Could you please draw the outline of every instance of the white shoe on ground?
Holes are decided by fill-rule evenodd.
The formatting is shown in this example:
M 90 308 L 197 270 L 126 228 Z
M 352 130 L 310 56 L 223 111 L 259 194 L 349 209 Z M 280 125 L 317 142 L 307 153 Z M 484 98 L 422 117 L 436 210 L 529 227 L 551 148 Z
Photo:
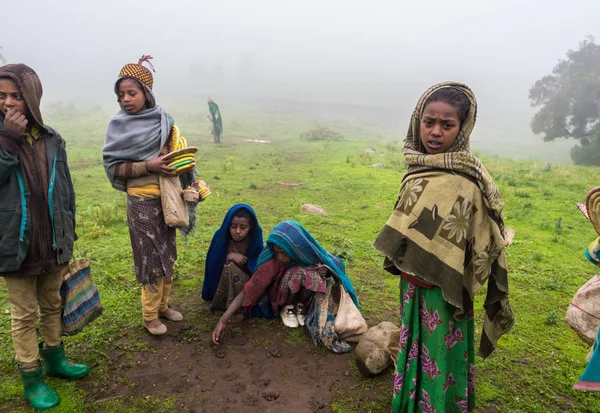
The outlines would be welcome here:
M 280 315 L 283 322 L 286 326 L 291 328 L 295 328 L 299 327 L 298 319 L 297 318 L 294 310 L 294 306 L 292 305 L 287 305 L 280 311 Z
M 300 326 L 305 326 L 305 316 L 303 304 L 299 303 L 296 307 L 296 314 L 297 320 Z

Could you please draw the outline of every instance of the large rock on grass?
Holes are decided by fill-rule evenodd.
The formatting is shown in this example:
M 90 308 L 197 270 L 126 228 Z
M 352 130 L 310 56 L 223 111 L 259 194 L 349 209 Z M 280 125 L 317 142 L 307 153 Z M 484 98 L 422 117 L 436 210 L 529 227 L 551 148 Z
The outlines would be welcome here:
M 376 152 L 374 148 L 370 147 L 369 147 L 364 150 L 364 154 L 370 155 L 374 155 Z
M 322 216 L 328 216 L 328 213 L 321 207 L 316 205 L 308 204 L 304 204 L 300 207 L 300 211 L 309 213 Z
M 381 373 L 396 360 L 398 351 L 400 330 L 397 326 L 390 322 L 383 322 L 378 325 L 369 329 L 361 338 L 355 350 L 354 355 L 359 371 L 365 376 L 370 377 Z

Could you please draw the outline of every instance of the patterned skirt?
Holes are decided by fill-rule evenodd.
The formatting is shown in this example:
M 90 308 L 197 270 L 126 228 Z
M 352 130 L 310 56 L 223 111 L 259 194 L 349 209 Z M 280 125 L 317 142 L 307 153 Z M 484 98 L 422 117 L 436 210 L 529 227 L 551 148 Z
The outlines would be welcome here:
M 290 294 L 296 294 L 303 288 L 318 293 L 326 293 L 327 290 L 325 281 L 321 275 L 314 269 L 299 267 L 291 267 L 283 276 L 280 282 L 277 306 L 282 307 L 286 305 Z
M 165 224 L 160 198 L 140 198 L 127 195 L 127 215 L 135 269 L 137 281 L 144 285 L 156 285 L 162 276 L 168 281 L 172 280 L 174 272 L 174 264 L 177 258 L 176 245 L 176 229 L 169 227 Z
M 460 319 L 454 317 L 456 308 L 444 301 L 440 287 L 424 288 L 402 278 L 400 283 L 401 315 L 402 320 L 396 373 L 393 390 L 392 411 L 396 413 L 455 413 L 464 413 L 474 410 L 475 406 L 474 384 L 475 380 L 474 352 L 474 324 L 472 311 Z
M 225 311 L 229 306 L 233 300 L 243 289 L 250 276 L 241 269 L 232 261 L 226 263 L 223 268 L 215 295 L 211 303 L 211 310 L 220 310 Z

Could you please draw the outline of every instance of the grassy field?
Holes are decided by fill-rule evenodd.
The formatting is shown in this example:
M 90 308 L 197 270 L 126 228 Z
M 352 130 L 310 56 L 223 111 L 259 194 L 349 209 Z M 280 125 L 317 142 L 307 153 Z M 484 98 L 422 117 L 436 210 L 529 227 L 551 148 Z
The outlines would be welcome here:
M 382 257 L 370 246 L 390 214 L 404 169 L 400 145 L 389 140 L 398 137 L 388 130 L 342 121 L 330 121 L 328 125 L 346 134 L 345 142 L 309 142 L 298 139 L 301 133 L 315 126 L 310 116 L 244 112 L 227 114 L 224 142 L 220 147 L 210 144 L 209 128 L 204 113 L 172 112 L 189 144 L 200 147 L 197 157 L 200 176 L 210 185 L 213 195 L 198 209 L 198 230 L 186 243 L 179 238 L 176 299 L 199 303 L 205 255 L 213 232 L 218 228 L 227 209 L 234 203 L 245 202 L 254 205 L 265 233 L 281 220 L 294 219 L 303 224 L 328 251 L 346 258 L 366 318 L 372 326 L 385 319 L 397 323 L 398 292 L 395 278 L 381 270 Z M 573 392 L 572 386 L 583 369 L 588 348 L 563 321 L 566 309 L 576 290 L 596 272 L 585 259 L 583 250 L 596 234 L 574 206 L 598 183 L 598 169 L 561 165 L 547 169 L 544 161 L 519 162 L 487 157 L 482 159 L 506 198 L 505 222 L 518 233 L 508 252 L 511 300 L 518 321 L 510 334 L 501 339 L 498 350 L 486 360 L 477 359 L 477 404 L 481 410 L 507 412 L 594 412 L 600 410 L 600 395 Z M 77 194 L 79 240 L 76 244 L 76 256 L 92 258 L 94 280 L 99 287 L 106 313 L 78 336 L 65 339 L 70 357 L 94 365 L 90 379 L 99 382 L 116 379 L 104 364 L 115 347 L 144 348 L 136 338 L 145 333 L 140 329 L 139 288 L 135 280 L 125 216 L 125 196 L 110 188 L 101 165 L 101 150 L 108 115 L 99 110 L 93 114 L 63 116 L 56 110 L 45 117 L 68 141 L 69 160 Z M 9 309 L 4 283 L 0 283 L 0 412 L 29 411 L 21 396 L 22 389 L 13 359 Z M 160 399 L 148 397 L 98 405 L 89 402 L 88 393 L 74 382 L 50 381 L 62 398 L 56 412 L 111 411 L 173 411 L 177 398 Z M 361 389 L 377 389 L 385 400 L 391 389 L 383 379 L 360 379 L 355 371 L 358 391 L 339 395 L 331 408 L 337 412 L 387 411 L 386 402 L 360 406 Z M 319 204 L 329 212 L 329 217 L 310 216 L 298 210 L 303 203 Z M 212 329 L 216 317 L 198 327 L 204 331 Z M 270 139 L 270 144 L 248 143 L 244 139 Z M 479 295 L 475 308 L 480 317 L 484 294 Z M 363 153 L 367 146 L 373 147 L 377 154 L 368 156 Z M 384 161 L 385 169 L 370 166 Z M 307 334 L 297 339 L 310 343 Z

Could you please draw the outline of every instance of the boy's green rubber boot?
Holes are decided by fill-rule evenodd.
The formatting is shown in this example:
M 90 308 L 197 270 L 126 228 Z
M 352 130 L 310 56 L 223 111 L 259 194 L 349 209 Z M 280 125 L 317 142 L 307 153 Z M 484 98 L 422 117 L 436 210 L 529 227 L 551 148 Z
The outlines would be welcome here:
M 58 377 L 68 379 L 77 379 L 86 376 L 89 370 L 87 366 L 83 364 L 75 364 L 70 362 L 65 358 L 64 351 L 64 346 L 61 342 L 60 346 L 49 348 L 43 348 L 43 343 L 40 343 L 40 347 L 39 352 L 44 361 L 45 373 L 50 377 Z
M 58 396 L 52 389 L 48 387 L 43 378 L 41 365 L 36 370 L 30 371 L 24 371 L 19 368 L 19 370 L 22 380 L 24 388 L 24 397 L 30 402 L 34 409 L 39 410 L 45 410 L 50 409 L 58 405 L 60 401 Z

